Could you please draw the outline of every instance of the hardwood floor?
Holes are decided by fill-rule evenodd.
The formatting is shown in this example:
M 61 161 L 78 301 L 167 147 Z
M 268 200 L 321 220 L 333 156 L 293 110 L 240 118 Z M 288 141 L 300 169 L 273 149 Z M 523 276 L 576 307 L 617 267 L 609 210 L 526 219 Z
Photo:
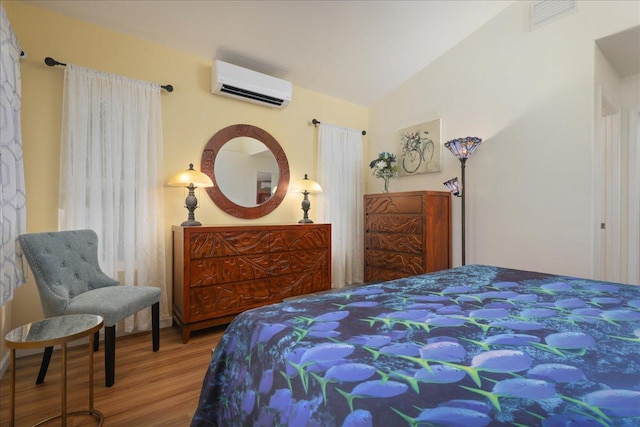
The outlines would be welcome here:
M 179 328 L 161 328 L 159 352 L 153 353 L 150 332 L 117 338 L 116 346 L 115 384 L 109 389 L 104 386 L 104 350 L 102 341 L 99 353 L 94 353 L 94 407 L 105 415 L 105 427 L 188 426 L 197 406 L 201 386 L 211 355 L 211 349 L 215 347 L 224 331 L 224 326 L 193 332 L 188 343 L 183 345 Z M 41 354 L 17 358 L 16 385 L 16 426 L 29 426 L 60 411 L 60 349 L 55 349 L 44 384 L 36 385 L 35 381 L 41 360 Z M 67 407 L 69 412 L 86 409 L 88 405 L 88 344 L 67 349 Z M 0 426 L 9 426 L 9 406 L 10 374 L 8 370 L 0 382 Z M 95 420 L 87 416 L 68 417 L 67 426 L 96 426 Z M 45 425 L 61 425 L 53 421 Z

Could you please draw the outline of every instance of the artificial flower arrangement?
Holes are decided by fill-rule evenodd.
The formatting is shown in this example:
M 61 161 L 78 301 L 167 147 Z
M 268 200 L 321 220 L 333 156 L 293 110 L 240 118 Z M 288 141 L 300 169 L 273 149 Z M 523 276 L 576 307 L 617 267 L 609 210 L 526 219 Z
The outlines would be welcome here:
M 394 178 L 398 176 L 398 168 L 395 164 L 397 160 L 396 156 L 390 152 L 383 151 L 378 156 L 378 157 L 370 162 L 369 166 L 373 171 L 373 175 L 377 178 L 384 178 L 384 193 L 388 192 L 389 179 Z

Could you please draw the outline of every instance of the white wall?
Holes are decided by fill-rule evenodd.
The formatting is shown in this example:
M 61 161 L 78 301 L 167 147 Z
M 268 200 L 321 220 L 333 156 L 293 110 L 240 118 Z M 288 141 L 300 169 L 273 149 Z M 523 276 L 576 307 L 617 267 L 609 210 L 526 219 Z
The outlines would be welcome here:
M 438 117 L 443 119 L 442 131 L 443 141 L 464 136 L 479 136 L 485 141 L 467 162 L 467 264 L 478 263 L 588 277 L 593 274 L 593 250 L 595 226 L 592 173 L 594 118 L 594 40 L 640 24 L 640 2 L 581 2 L 577 12 L 554 21 L 532 32 L 529 28 L 529 2 L 516 2 L 502 13 L 372 107 L 370 122 L 372 130 L 368 153 L 371 159 L 382 149 L 398 153 L 397 130 Z M 392 183 L 394 191 L 427 189 L 444 190 L 442 182 L 459 174 L 459 161 L 446 150 L 443 154 L 443 172 L 400 178 Z M 460 265 L 460 200 L 453 202 L 454 265 Z M 379 188 L 370 175 L 367 188 Z
M 621 103 L 623 107 L 627 108 L 640 106 L 640 74 L 624 77 L 622 80 Z

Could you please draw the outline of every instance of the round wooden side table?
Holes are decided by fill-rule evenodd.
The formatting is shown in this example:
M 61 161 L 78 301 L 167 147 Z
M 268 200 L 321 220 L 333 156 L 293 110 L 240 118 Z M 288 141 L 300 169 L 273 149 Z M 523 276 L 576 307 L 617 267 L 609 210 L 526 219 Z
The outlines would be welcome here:
M 10 352 L 11 377 L 10 382 L 11 394 L 10 411 L 10 426 L 15 427 L 15 383 L 16 361 L 15 353 L 17 349 L 30 349 L 61 345 L 61 413 L 38 422 L 34 427 L 48 422 L 54 419 L 60 418 L 63 427 L 67 427 L 67 415 L 88 415 L 96 418 L 98 427 L 103 425 L 104 415 L 93 407 L 93 347 L 94 335 L 104 324 L 103 318 L 97 315 L 79 314 L 46 318 L 42 320 L 21 326 L 5 334 L 5 343 Z M 89 406 L 88 410 L 67 413 L 67 383 L 66 375 L 67 343 L 85 337 L 89 336 Z

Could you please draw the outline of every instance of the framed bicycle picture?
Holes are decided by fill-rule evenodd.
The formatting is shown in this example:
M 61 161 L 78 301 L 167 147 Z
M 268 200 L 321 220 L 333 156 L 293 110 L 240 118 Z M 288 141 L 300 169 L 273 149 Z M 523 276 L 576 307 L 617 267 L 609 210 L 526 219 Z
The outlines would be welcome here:
M 399 176 L 404 176 L 435 172 L 439 172 L 442 170 L 441 131 L 441 119 L 431 121 L 399 130 L 400 155 L 398 161 L 398 170 Z

